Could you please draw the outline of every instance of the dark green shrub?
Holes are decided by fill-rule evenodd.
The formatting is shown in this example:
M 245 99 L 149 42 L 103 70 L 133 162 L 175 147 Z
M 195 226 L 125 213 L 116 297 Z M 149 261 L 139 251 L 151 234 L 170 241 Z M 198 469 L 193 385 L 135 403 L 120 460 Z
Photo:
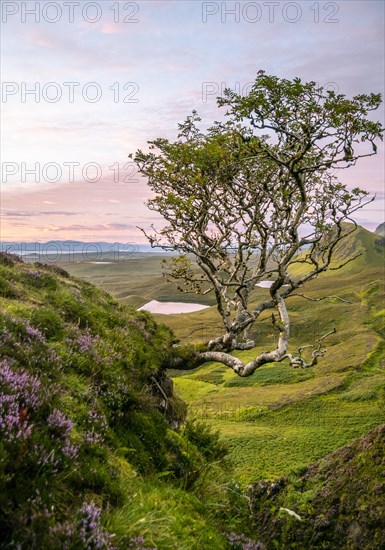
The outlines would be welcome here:
M 22 261 L 20 257 L 15 254 L 13 254 L 6 252 L 0 252 L 0 265 L 9 266 L 13 266 L 17 263 L 22 263 Z
M 21 295 L 20 294 L 13 284 L 9 281 L 1 274 L 0 275 L 0 296 L 1 296 L 5 298 L 17 298 Z
M 223 459 L 227 455 L 227 451 L 226 447 L 222 441 L 221 442 L 219 432 L 214 432 L 211 427 L 204 423 L 196 420 L 191 420 L 186 422 L 182 432 L 189 442 L 193 443 L 202 454 L 210 461 Z
M 60 338 L 63 334 L 64 328 L 64 323 L 60 316 L 50 309 L 48 308 L 41 308 L 33 310 L 31 317 L 31 324 L 40 330 L 44 334 L 47 339 L 56 339 Z
M 44 269 L 44 270 L 55 274 L 65 278 L 69 278 L 70 274 L 64 269 L 54 264 L 46 264 L 38 262 L 35 262 L 34 265 L 36 267 Z
M 53 290 L 57 288 L 57 282 L 55 278 L 40 269 L 30 268 L 22 273 L 22 279 L 27 285 L 42 289 L 43 288 Z

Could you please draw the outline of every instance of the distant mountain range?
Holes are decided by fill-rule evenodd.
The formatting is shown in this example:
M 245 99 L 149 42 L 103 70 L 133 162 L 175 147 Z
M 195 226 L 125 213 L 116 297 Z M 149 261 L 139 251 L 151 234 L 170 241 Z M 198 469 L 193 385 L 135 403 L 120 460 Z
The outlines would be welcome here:
M 116 259 L 120 256 L 128 256 L 135 257 L 143 253 L 149 253 L 164 254 L 165 252 L 159 248 L 152 248 L 148 243 L 130 243 L 95 241 L 89 242 L 85 241 L 69 240 L 53 240 L 45 242 L 20 242 L 0 241 L 0 252 L 7 252 L 19 255 L 32 260 L 49 258 L 52 262 L 56 257 L 73 257 L 85 259 L 93 260 L 108 256 Z M 374 240 L 370 237 L 378 236 L 385 237 L 385 222 L 378 225 L 373 234 L 361 227 L 354 234 L 353 240 L 355 244 L 351 242 L 349 247 L 346 246 L 348 242 L 344 241 L 343 250 L 344 256 L 348 248 L 356 247 L 359 240 L 364 239 L 366 245 L 361 244 L 362 248 L 367 250 L 372 248 L 374 244 Z
M 117 255 L 134 255 L 142 253 L 159 253 L 164 252 L 160 249 L 153 249 L 149 244 L 145 244 L 97 241 L 91 242 L 71 240 L 52 240 L 45 242 L 14 242 L 4 241 L 0 242 L 0 251 L 16 254 L 24 257 L 66 255 L 70 256 L 80 254 L 86 257 L 90 257 L 95 258 L 95 256 L 108 254 Z

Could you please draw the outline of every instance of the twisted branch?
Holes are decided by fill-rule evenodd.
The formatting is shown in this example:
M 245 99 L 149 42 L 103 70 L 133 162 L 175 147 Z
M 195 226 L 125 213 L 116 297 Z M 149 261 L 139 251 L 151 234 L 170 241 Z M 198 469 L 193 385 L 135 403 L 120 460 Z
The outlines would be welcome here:
M 327 348 L 321 349 L 321 344 L 323 340 L 332 334 L 337 333 L 336 328 L 335 328 L 324 335 L 318 340 L 318 344 L 316 349 L 314 349 L 311 355 L 311 361 L 307 362 L 302 355 L 302 350 L 309 348 L 314 348 L 316 344 L 305 345 L 298 348 L 298 356 L 290 354 L 286 354 L 282 359 L 288 358 L 292 367 L 295 368 L 308 368 L 312 367 L 316 365 L 319 357 L 323 357 L 327 351 Z

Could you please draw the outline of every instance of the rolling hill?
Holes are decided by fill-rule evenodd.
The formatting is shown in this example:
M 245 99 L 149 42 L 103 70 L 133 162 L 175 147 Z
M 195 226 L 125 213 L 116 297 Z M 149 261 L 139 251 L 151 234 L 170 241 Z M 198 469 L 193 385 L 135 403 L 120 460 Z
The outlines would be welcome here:
M 309 370 L 293 370 L 285 363 L 263 366 L 249 379 L 241 379 L 224 366 L 212 363 L 189 372 L 171 371 L 176 390 L 189 406 L 190 414 L 205 420 L 218 429 L 230 447 L 236 468 L 236 475 L 246 484 L 261 477 L 272 479 L 315 460 L 365 433 L 383 420 L 383 412 L 378 403 L 378 397 L 384 384 L 384 273 L 384 248 L 376 235 L 359 226 L 336 250 L 335 265 L 343 263 L 352 256 L 360 255 L 340 270 L 325 273 L 306 285 L 306 294 L 314 298 L 335 294 L 352 303 L 326 300 L 317 303 L 294 297 L 288 302 L 292 323 L 292 349 L 311 343 L 334 327 L 338 332 L 328 339 L 328 352 L 316 368 Z M 65 264 L 68 270 L 111 291 L 120 301 L 138 306 L 151 299 L 213 303 L 212 298 L 179 293 L 176 288 L 161 277 L 161 257 L 151 256 L 137 261 L 111 265 L 99 265 L 80 263 Z M 197 343 L 219 334 L 220 318 L 214 306 L 204 310 L 184 315 L 154 315 L 156 320 L 169 326 L 182 342 Z M 272 346 L 276 338 L 266 314 L 255 328 L 253 336 L 260 351 Z M 255 302 L 267 295 L 268 289 L 255 288 Z M 235 352 L 245 359 L 251 358 L 253 351 Z

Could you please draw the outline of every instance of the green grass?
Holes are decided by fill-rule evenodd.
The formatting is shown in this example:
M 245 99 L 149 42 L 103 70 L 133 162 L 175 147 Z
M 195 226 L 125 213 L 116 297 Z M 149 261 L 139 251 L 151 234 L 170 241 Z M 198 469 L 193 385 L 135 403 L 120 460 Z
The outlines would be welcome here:
M 286 363 L 262 366 L 252 377 L 244 379 L 216 364 L 205 365 L 194 371 L 174 378 L 174 384 L 179 395 L 190 404 L 190 413 L 203 418 L 215 427 L 230 446 L 232 460 L 236 467 L 236 476 L 246 484 L 265 478 L 271 479 L 287 474 L 316 460 L 366 432 L 385 420 L 380 396 L 385 384 L 385 345 L 377 330 L 384 320 L 376 310 L 376 304 L 381 305 L 384 294 L 383 284 L 378 283 L 376 293 L 372 292 L 373 285 L 366 279 L 359 286 L 362 297 L 351 306 L 322 303 L 316 308 L 306 309 L 306 303 L 298 301 L 295 305 L 295 313 L 301 328 L 296 335 L 292 348 L 301 344 L 301 333 L 304 343 L 312 342 L 309 329 L 318 317 L 326 319 L 324 332 L 330 327 L 329 319 L 334 310 L 333 321 L 339 331 L 330 339 L 328 353 L 313 370 L 294 370 Z M 339 292 L 353 293 L 352 278 L 348 277 L 335 280 Z M 323 283 L 321 279 L 318 289 L 313 283 L 312 293 L 322 295 Z M 236 353 L 248 361 L 251 357 L 252 351 Z M 380 279 L 380 271 L 373 271 L 371 275 Z
M 162 361 L 171 348 L 173 337 L 169 329 L 156 324 L 150 315 L 120 304 L 109 295 L 84 280 L 75 279 L 49 266 L 25 264 L 5 254 L 0 254 L 0 525 L 1 547 L 46 548 L 144 548 L 225 548 L 224 523 L 219 521 L 218 509 L 228 508 L 222 459 L 224 452 L 218 438 L 196 423 L 185 422 L 185 405 L 169 392 L 170 384 L 162 369 Z M 100 519 L 85 515 L 87 508 L 93 507 Z M 107 536 L 106 528 L 112 537 L 109 544 L 103 542 Z M 144 537 L 143 544 L 134 540 L 138 536 Z
M 275 479 L 312 463 L 329 453 L 365 433 L 385 420 L 385 416 L 380 401 L 372 396 L 369 401 L 348 401 L 342 396 L 326 395 L 304 400 L 278 410 L 259 410 L 259 406 L 251 408 L 244 413 L 242 408 L 235 410 L 231 418 L 212 418 L 210 423 L 224 434 L 231 451 L 231 457 L 236 465 L 236 474 L 245 484 L 264 479 Z
M 215 528 L 213 518 L 210 522 L 210 517 L 204 519 L 204 515 L 207 511 L 207 507 L 201 504 L 196 496 L 188 493 L 159 480 L 155 479 L 148 483 L 129 473 L 126 477 L 127 491 L 130 497 L 130 503 L 110 514 L 107 524 L 111 531 L 116 532 L 122 543 L 129 542 L 130 538 L 140 535 L 145 537 L 148 545 L 152 545 L 159 549 L 194 550 L 216 548 L 225 548 L 224 538 Z
M 258 477 L 270 477 L 283 474 L 320 457 L 383 421 L 383 411 L 378 402 L 383 387 L 385 314 L 383 307 L 385 297 L 383 252 L 375 243 L 377 236 L 359 227 L 357 232 L 350 236 L 338 247 L 335 263 L 342 263 L 349 255 L 362 254 L 339 271 L 331 271 L 308 283 L 304 291 L 308 296 L 316 298 L 332 294 L 354 303 L 350 304 L 335 300 L 312 302 L 297 297 L 289 298 L 288 303 L 292 324 L 291 352 L 301 345 L 311 343 L 336 326 L 337 332 L 327 340 L 328 353 L 313 370 L 292 370 L 287 362 L 261 367 L 251 378 L 243 379 L 221 365 L 210 363 L 190 372 L 171 371 L 176 391 L 189 405 L 190 414 L 203 417 L 221 432 L 223 439 L 231 444 L 231 454 L 239 476 L 246 484 Z M 68 269 L 107 287 L 124 301 L 138 306 L 150 299 L 214 303 L 212 298 L 178 293 L 173 285 L 161 278 L 161 257 L 149 256 L 134 264 L 118 266 L 67 265 Z M 199 343 L 217 335 L 220 328 L 220 318 L 214 306 L 206 310 L 184 315 L 155 315 L 156 320 L 170 327 L 182 342 Z M 257 342 L 257 350 L 235 353 L 245 361 L 250 360 L 254 353 L 273 347 L 276 336 L 270 328 L 268 313 L 255 328 L 253 336 Z M 252 299 L 256 302 L 268 295 L 268 290 L 257 288 Z M 275 412 L 281 407 L 282 413 Z
M 249 492 L 249 502 L 252 513 L 252 528 L 256 537 L 268 547 L 273 543 L 275 548 L 282 550 L 310 548 L 317 550 L 340 548 L 357 548 L 370 549 L 385 548 L 385 512 L 383 494 L 383 485 L 385 461 L 384 445 L 385 423 L 351 443 L 336 450 L 309 467 L 300 468 L 288 478 L 284 477 L 273 483 L 256 483 L 251 486 Z M 298 516 L 293 517 L 293 512 Z

